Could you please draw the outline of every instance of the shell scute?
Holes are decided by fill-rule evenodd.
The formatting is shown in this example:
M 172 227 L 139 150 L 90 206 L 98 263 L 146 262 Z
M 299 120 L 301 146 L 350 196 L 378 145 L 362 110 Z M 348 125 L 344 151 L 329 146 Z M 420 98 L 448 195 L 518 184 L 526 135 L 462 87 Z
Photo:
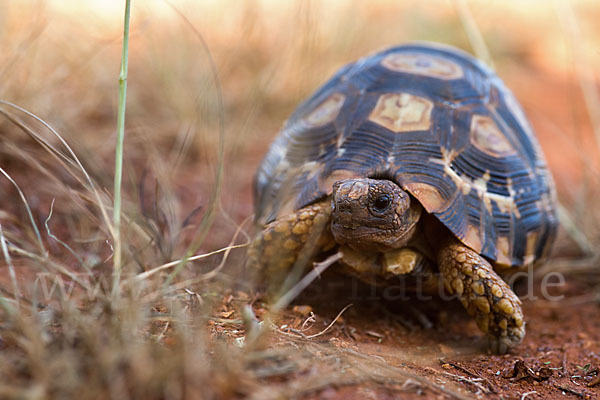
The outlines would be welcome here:
M 545 255 L 555 234 L 557 224 L 553 184 L 540 147 L 518 102 L 497 76 L 480 62 L 467 54 L 452 48 L 426 44 L 414 44 L 387 49 L 345 66 L 294 112 L 272 145 L 257 173 L 255 182 L 256 218 L 262 224 L 328 196 L 335 181 L 348 178 L 381 177 L 392 179 L 411 194 L 465 244 L 492 260 L 507 266 L 528 264 Z

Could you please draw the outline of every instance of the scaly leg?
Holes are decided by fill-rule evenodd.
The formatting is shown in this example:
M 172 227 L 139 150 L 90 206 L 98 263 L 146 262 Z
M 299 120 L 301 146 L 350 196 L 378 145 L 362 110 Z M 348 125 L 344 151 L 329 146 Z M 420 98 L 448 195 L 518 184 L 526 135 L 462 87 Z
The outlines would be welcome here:
M 525 328 L 521 306 L 521 302 L 511 289 L 494 270 L 490 263 L 479 254 L 456 240 L 452 238 L 441 247 L 438 256 L 438 263 L 443 279 L 446 290 L 451 294 L 456 294 L 470 315 L 474 317 L 479 328 L 489 336 L 491 351 L 502 354 L 521 342 L 525 334 Z
M 248 260 L 247 267 L 251 273 L 259 276 L 260 284 L 266 281 L 268 290 L 272 295 L 274 291 L 279 291 L 292 271 L 304 272 L 304 270 L 318 253 L 332 249 L 335 243 L 329 227 L 331 211 L 331 201 L 324 201 L 319 203 L 303 208 L 291 214 L 281 217 L 267 225 L 264 228 L 252 242 L 248 251 Z

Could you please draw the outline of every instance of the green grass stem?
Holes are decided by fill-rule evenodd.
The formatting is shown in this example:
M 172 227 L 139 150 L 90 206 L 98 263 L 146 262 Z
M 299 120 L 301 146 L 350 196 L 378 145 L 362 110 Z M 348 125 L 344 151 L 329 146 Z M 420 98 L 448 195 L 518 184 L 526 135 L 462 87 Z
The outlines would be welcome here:
M 124 32 L 123 41 L 121 65 L 119 77 L 119 98 L 118 109 L 117 132 L 117 139 L 115 153 L 114 201 L 113 219 L 114 227 L 114 263 L 115 283 L 114 288 L 117 289 L 122 267 L 122 255 L 121 232 L 120 219 L 121 221 L 121 194 L 122 178 L 123 160 L 124 128 L 126 104 L 128 61 L 129 35 L 129 27 L 131 0 L 125 0 Z

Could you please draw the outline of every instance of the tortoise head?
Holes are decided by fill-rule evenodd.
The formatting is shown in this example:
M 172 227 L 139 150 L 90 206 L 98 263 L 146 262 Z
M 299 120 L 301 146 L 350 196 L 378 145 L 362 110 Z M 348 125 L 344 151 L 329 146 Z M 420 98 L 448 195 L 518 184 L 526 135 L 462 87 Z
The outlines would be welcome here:
M 404 247 L 411 238 L 414 232 L 423 207 L 416 201 L 412 200 L 409 194 L 392 181 L 375 179 L 348 179 L 336 182 L 333 187 L 332 208 L 332 232 L 337 243 L 347 245 L 357 250 L 374 251 L 385 251 L 390 249 Z

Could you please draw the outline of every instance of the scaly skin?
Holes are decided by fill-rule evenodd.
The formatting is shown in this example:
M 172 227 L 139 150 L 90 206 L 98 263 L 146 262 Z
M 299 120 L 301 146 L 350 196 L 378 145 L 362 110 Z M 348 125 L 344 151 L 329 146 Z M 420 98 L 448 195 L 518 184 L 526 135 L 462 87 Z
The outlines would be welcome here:
M 302 271 L 307 267 L 317 254 L 330 250 L 336 245 L 329 228 L 331 211 L 331 204 L 329 200 L 300 209 L 294 213 L 281 217 L 267 225 L 252 242 L 248 251 L 248 269 L 260 277 L 261 281 L 266 280 L 269 292 L 280 289 L 289 273 L 297 266 Z
M 338 235 L 343 255 L 342 261 L 352 273 L 371 283 L 380 284 L 393 283 L 396 277 L 405 276 L 410 279 L 424 274 L 426 278 L 421 289 L 428 291 L 438 285 L 432 265 L 415 250 L 402 245 L 412 237 L 413 228 L 419 219 L 419 214 L 407 202 L 398 213 L 401 200 L 406 199 L 394 193 L 402 190 L 388 183 L 376 184 L 368 180 L 361 180 L 356 184 L 344 181 L 336 187 L 343 189 L 347 186 L 351 189 L 334 194 L 336 207 L 332 214 L 332 202 L 328 200 L 303 208 L 291 214 L 280 217 L 266 226 L 252 243 L 248 252 L 248 267 L 262 282 L 267 283 L 267 292 L 272 295 L 279 295 L 297 280 L 318 254 L 334 249 Z M 504 353 L 521 342 L 525 333 L 521 302 L 486 259 L 453 237 L 444 241 L 437 251 L 437 263 L 447 292 L 456 295 L 482 331 L 488 335 L 491 349 L 497 353 Z M 378 200 L 377 195 L 368 197 L 367 184 L 369 188 L 380 189 L 385 186 L 390 192 L 388 198 L 393 200 L 385 210 L 374 210 L 370 202 Z M 399 235 L 401 244 L 398 248 L 385 248 L 389 243 L 397 245 Z M 448 232 L 440 232 L 433 237 L 440 238 Z M 340 201 L 348 200 L 345 209 Z M 381 258 L 381 246 L 385 249 Z
M 479 328 L 489 336 L 491 350 L 496 353 L 503 354 L 521 342 L 525 334 L 525 326 L 521 306 L 521 302 L 511 289 L 493 269 L 489 262 L 476 252 L 462 244 L 455 239 L 450 239 L 442 246 L 438 254 L 438 263 L 443 279 L 446 290 L 451 294 L 456 294 L 467 311 L 476 321 Z

